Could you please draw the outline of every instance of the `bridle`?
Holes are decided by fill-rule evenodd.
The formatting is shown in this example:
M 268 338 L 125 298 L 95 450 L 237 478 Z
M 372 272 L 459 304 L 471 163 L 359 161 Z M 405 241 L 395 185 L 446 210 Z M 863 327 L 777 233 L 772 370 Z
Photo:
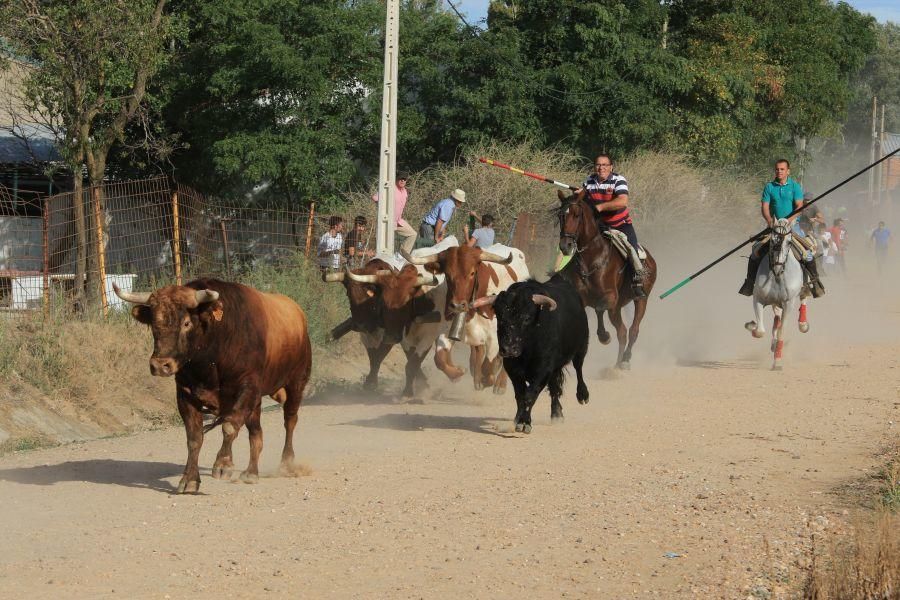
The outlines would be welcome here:
M 560 223 L 560 238 L 570 240 L 575 248 L 575 254 L 581 254 L 587 247 L 579 248 L 577 241 L 578 236 L 577 232 L 582 216 L 580 213 L 576 218 L 575 232 L 569 232 L 565 230 L 566 220 L 566 215 L 568 215 L 572 206 L 579 200 L 573 195 L 558 211 L 558 215 Z
M 785 220 L 781 219 L 772 226 L 772 236 L 770 241 L 769 254 L 769 262 L 771 271 L 774 276 L 782 276 L 787 260 L 787 255 L 790 250 L 789 246 L 791 233 L 790 224 Z
M 597 261 L 595 258 L 593 268 L 587 269 L 585 263 L 582 253 L 590 247 L 590 245 L 602 237 L 602 232 L 598 231 L 596 235 L 583 246 L 580 247 L 577 242 L 578 232 L 583 216 L 583 211 L 573 218 L 576 218 L 575 232 L 568 232 L 565 227 L 566 223 L 566 215 L 568 215 L 572 206 L 577 203 L 582 202 L 575 196 L 571 196 L 560 208 L 558 212 L 560 227 L 560 240 L 567 239 L 571 241 L 575 249 L 573 255 L 574 259 L 578 266 L 579 270 L 579 276 L 585 281 L 592 275 L 605 266 L 605 261 Z

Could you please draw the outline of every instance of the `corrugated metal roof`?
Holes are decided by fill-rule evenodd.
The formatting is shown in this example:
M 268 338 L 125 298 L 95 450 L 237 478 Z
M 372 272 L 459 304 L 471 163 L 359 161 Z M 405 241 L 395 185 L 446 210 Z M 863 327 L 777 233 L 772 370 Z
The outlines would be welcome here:
M 61 157 L 54 143 L 53 135 L 47 130 L 41 126 L 16 127 L 18 135 L 14 135 L 8 130 L 8 126 L 4 126 L 0 131 L 0 164 L 17 164 L 38 163 L 60 161 Z
M 882 154 L 888 154 L 900 148 L 900 134 L 894 133 L 884 133 L 885 138 L 883 144 Z

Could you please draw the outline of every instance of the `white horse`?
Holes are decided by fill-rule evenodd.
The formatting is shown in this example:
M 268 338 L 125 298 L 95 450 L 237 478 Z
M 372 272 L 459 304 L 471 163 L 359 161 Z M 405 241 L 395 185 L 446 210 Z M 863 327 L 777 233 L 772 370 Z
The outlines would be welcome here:
M 756 276 L 752 301 L 756 320 L 748 322 L 744 325 L 756 339 L 765 335 L 763 319 L 763 307 L 771 305 L 774 311 L 773 336 L 771 350 L 774 354 L 772 370 L 781 370 L 781 362 L 784 343 L 784 332 L 783 327 L 785 319 L 799 304 L 799 331 L 805 334 L 808 330 L 806 298 L 800 298 L 804 287 L 802 267 L 791 249 L 792 236 L 790 223 L 785 219 L 780 219 L 774 224 L 768 244 L 768 252 L 762 259 Z

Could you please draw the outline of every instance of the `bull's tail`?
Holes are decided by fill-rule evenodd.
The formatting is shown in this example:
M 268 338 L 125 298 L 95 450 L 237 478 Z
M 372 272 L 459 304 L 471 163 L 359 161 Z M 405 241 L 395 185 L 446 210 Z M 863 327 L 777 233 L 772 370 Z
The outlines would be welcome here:
M 223 423 L 226 417 L 220 415 L 210 423 L 203 427 L 203 433 L 205 434 L 217 427 Z

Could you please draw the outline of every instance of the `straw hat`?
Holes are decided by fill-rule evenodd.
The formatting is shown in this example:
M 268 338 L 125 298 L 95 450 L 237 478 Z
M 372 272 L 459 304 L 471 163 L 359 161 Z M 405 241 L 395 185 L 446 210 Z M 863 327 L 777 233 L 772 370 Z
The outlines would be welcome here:
M 466 193 L 462 190 L 457 188 L 452 191 L 450 197 L 462 203 L 466 203 Z

